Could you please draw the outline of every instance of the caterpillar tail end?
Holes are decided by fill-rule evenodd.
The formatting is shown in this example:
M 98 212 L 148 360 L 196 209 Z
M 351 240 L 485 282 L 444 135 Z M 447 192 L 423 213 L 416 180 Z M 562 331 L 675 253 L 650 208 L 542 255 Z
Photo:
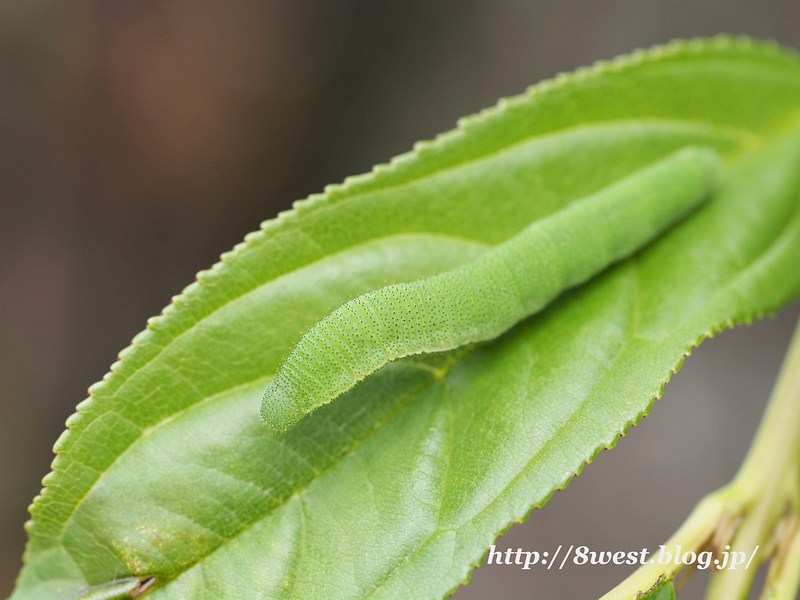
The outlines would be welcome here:
M 724 161 L 717 152 L 710 148 L 701 147 L 694 149 L 698 156 L 702 157 L 707 171 L 707 176 L 709 191 L 714 192 L 721 186 L 725 179 L 727 171 L 727 167 Z
M 280 433 L 284 433 L 291 429 L 307 415 L 301 410 L 293 399 L 276 378 L 268 386 L 263 394 L 261 406 L 261 418 L 266 427 Z

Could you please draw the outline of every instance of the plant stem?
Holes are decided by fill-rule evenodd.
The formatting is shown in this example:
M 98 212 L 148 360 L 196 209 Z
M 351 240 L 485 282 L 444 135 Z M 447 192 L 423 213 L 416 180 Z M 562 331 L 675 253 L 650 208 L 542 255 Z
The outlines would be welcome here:
M 800 453 L 800 324 L 799 322 L 766 411 L 743 465 L 731 483 L 702 499 L 687 520 L 665 544 L 668 551 L 680 545 L 685 553 L 712 550 L 718 559 L 724 550 L 746 553 L 748 559 L 755 552 L 753 563 L 746 569 L 742 567 L 715 570 L 705 600 L 735 600 L 746 598 L 759 564 L 769 559 L 775 549 L 775 557 L 762 598 L 772 600 L 794 599 L 800 579 L 800 528 L 796 517 L 800 507 L 799 463 Z M 660 579 L 673 580 L 684 564 L 645 564 L 600 600 L 631 600 L 650 589 Z M 780 523 L 788 524 L 791 533 L 783 542 L 775 540 L 775 531 Z

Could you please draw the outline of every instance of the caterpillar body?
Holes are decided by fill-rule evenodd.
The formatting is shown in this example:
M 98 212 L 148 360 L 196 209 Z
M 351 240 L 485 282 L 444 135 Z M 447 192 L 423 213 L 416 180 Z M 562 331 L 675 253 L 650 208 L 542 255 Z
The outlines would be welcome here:
M 541 219 L 472 262 L 455 269 L 414 282 L 393 284 L 363 294 L 344 304 L 313 326 L 299 341 L 263 394 L 261 413 L 264 423 L 274 431 L 287 431 L 309 413 L 327 403 L 388 362 L 411 354 L 449 350 L 468 343 L 495 338 L 523 319 L 539 311 L 562 292 L 585 281 L 613 263 L 632 254 L 709 197 L 722 180 L 723 164 L 717 153 L 707 148 L 687 147 Z

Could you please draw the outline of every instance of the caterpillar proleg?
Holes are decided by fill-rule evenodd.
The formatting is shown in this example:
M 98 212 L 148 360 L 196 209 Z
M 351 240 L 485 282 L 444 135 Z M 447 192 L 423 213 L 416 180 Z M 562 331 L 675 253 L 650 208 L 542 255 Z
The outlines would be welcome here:
M 562 292 L 585 281 L 613 263 L 632 254 L 709 198 L 722 179 L 723 164 L 715 151 L 700 147 L 686 147 L 534 223 L 472 262 L 455 269 L 414 282 L 389 285 L 361 295 L 344 304 L 313 326 L 299 341 L 263 394 L 261 416 L 268 428 L 286 432 L 310 412 L 326 404 L 392 360 L 412 354 L 450 350 L 468 343 L 494 339 L 523 319 L 539 311 Z

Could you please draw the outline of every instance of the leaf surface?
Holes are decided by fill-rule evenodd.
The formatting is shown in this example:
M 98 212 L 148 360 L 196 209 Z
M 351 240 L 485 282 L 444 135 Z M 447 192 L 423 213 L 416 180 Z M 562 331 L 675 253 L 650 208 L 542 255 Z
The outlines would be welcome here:
M 524 517 L 642 417 L 694 344 L 723 327 L 773 311 L 800 294 L 800 60 L 775 46 L 736 38 L 674 43 L 554 79 L 459 123 L 459 128 L 304 202 L 249 236 L 148 324 L 69 420 L 44 490 L 34 501 L 24 566 L 13 600 L 75 598 L 93 586 L 130 576 L 159 578 L 148 597 L 155 599 L 267 598 L 442 597 L 466 580 L 497 534 Z M 448 353 L 417 356 L 393 363 L 281 436 L 262 427 L 258 414 L 260 394 L 303 331 L 340 304 L 367 289 L 437 273 L 471 260 L 532 222 L 688 144 L 714 147 L 729 163 L 728 182 L 710 203 L 630 259 L 616 265 L 494 341 Z
M 664 581 L 654 585 L 653 589 L 641 596 L 641 600 L 676 600 L 676 594 L 674 586 L 671 581 Z

